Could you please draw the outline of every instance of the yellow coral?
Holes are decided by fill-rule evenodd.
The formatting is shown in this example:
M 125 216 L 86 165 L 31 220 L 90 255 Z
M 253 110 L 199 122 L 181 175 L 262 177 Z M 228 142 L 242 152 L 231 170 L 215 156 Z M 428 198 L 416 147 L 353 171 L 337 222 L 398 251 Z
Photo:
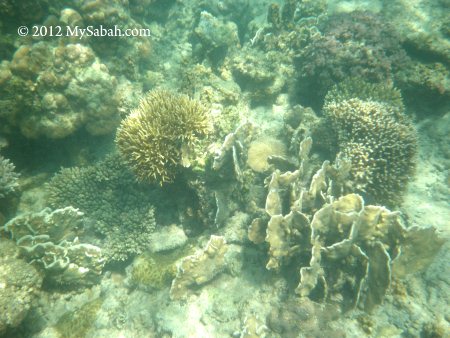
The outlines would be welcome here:
M 163 90 L 155 90 L 149 92 L 140 102 L 139 106 L 124 119 L 118 129 L 116 137 L 116 143 L 120 153 L 140 181 L 147 181 L 163 183 L 173 181 L 177 171 L 185 159 L 186 154 L 191 154 L 198 138 L 207 134 L 208 130 L 208 119 L 204 108 L 196 101 L 190 99 L 186 96 L 173 93 Z

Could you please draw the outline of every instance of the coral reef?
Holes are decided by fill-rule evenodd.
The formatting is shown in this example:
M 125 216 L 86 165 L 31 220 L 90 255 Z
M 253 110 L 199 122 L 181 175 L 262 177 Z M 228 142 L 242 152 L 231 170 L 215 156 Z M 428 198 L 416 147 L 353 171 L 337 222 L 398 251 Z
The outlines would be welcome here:
M 152 204 L 154 192 L 136 183 L 133 176 L 122 162 L 118 155 L 114 154 L 94 165 L 85 167 L 79 167 L 63 169 L 51 179 L 48 185 L 48 200 L 53 207 L 62 207 L 68 205 L 74 206 L 84 212 L 91 225 L 92 231 L 99 234 L 104 238 L 102 246 L 105 257 L 109 260 L 122 261 L 133 255 L 142 253 L 144 249 L 148 247 L 151 239 L 150 235 L 154 232 L 156 225 Z
M 107 68 L 95 55 L 91 48 L 80 44 L 71 44 L 56 46 L 46 41 L 41 41 L 31 45 L 21 45 L 10 62 L 3 62 L 0 66 L 0 81 L 3 85 L 1 90 L 2 98 L 0 104 L 2 108 L 0 118 L 3 122 L 2 132 L 11 132 L 17 127 L 26 138 L 37 138 L 43 135 L 49 138 L 64 138 L 84 126 L 91 135 L 100 135 L 111 133 L 117 126 L 120 120 L 119 113 L 122 94 L 118 89 L 118 81 L 114 76 L 110 75 Z
M 84 232 L 82 213 L 71 207 L 52 211 L 48 208 L 36 213 L 19 215 L 6 223 L 2 229 L 5 233 L 10 234 L 11 238 L 15 240 L 21 251 L 21 255 L 29 262 L 33 264 L 45 273 L 46 281 L 62 285 L 89 285 L 97 282 L 102 271 L 105 261 L 100 248 L 90 244 L 79 242 L 78 236 Z
M 386 1 L 382 0 L 260 0 L 130 0 L 22 1 L 0 0 L 0 145 L 9 144 L 4 154 L 20 169 L 20 180 L 11 162 L 0 156 L 0 336 L 15 337 L 148 337 L 401 337 L 442 336 L 449 330 L 449 274 L 445 274 L 448 262 L 449 132 L 449 26 L 445 0 Z M 56 27 L 101 28 L 131 30 L 141 36 L 33 36 L 33 26 L 49 32 Z M 30 28 L 28 36 L 17 36 L 18 25 Z
M 276 50 L 264 51 L 246 45 L 240 53 L 236 53 L 226 60 L 225 67 L 230 70 L 236 83 L 240 86 L 241 90 L 251 99 L 253 104 L 267 103 L 274 99 L 285 90 L 289 81 L 295 73 L 293 65 L 286 61 L 286 56 L 280 51 Z
M 204 136 L 208 131 L 209 127 L 206 112 L 199 103 L 185 96 L 176 94 L 163 90 L 156 90 L 148 93 L 141 101 L 137 109 L 133 110 L 122 122 L 117 132 L 116 141 L 119 151 L 126 162 L 140 181 L 156 182 L 161 184 L 173 181 L 180 166 L 189 166 L 193 155 L 194 147 L 198 142 L 198 138 Z
M 41 286 L 42 282 L 42 278 L 35 268 L 24 261 L 18 258 L 18 249 L 12 241 L 1 239 L 0 242 L 0 335 L 4 335 L 6 330 L 17 327 L 26 316 L 31 306 L 36 299 L 37 293 Z
M 200 40 L 201 51 L 198 52 L 209 58 L 214 65 L 223 60 L 229 49 L 236 49 L 239 45 L 238 29 L 235 23 L 231 21 L 223 22 L 215 17 L 211 14 L 203 10 L 200 14 L 198 25 L 194 30 L 196 37 Z
M 176 277 L 172 282 L 170 293 L 171 299 L 181 299 L 186 297 L 189 292 L 189 288 L 197 287 L 208 282 L 225 269 L 225 265 L 224 256 L 228 249 L 227 245 L 223 237 L 212 235 L 205 248 L 191 256 L 187 256 L 178 264 Z
M 397 72 L 408 59 L 404 50 L 400 47 L 401 39 L 390 25 L 374 13 L 355 11 L 350 13 L 343 13 L 331 15 L 323 19 L 317 26 L 319 31 L 305 48 L 300 50 L 296 58 L 296 65 L 299 77 L 297 85 L 301 103 L 308 106 L 319 108 L 326 93 L 332 85 L 341 81 L 350 76 L 357 76 L 362 77 L 371 82 L 377 82 L 389 80 L 395 72 Z
M 7 159 L 0 155 L 0 199 L 15 191 L 19 184 L 18 183 L 19 174 L 14 171 L 15 167 L 13 163 L 12 163 Z
M 370 85 L 357 89 L 364 91 L 363 96 L 358 92 L 352 94 L 347 91 L 350 87 L 345 85 L 336 88 L 327 98 L 324 108 L 324 113 L 336 134 L 338 147 L 340 152 L 337 156 L 350 160 L 352 164 L 351 174 L 355 191 L 364 193 L 370 202 L 393 206 L 400 204 L 410 176 L 414 173 L 417 150 L 417 138 L 415 129 L 403 111 L 399 94 L 393 88 Z M 381 94 L 376 90 L 364 92 L 366 88 L 372 89 L 377 88 L 381 89 Z M 361 95 L 370 100 L 360 99 Z M 354 97 L 349 100 L 345 97 Z M 346 89 L 341 91 L 340 87 Z

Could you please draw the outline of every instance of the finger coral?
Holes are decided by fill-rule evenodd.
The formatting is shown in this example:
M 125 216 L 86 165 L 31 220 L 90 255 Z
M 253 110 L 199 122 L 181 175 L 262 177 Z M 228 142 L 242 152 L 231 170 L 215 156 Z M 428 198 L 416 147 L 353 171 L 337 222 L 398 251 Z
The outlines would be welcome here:
M 199 103 L 183 95 L 176 94 L 163 90 L 155 90 L 148 93 L 141 101 L 138 107 L 129 114 L 121 123 L 116 136 L 116 141 L 119 151 L 126 162 L 134 172 L 139 181 L 157 182 L 161 184 L 173 181 L 180 166 L 187 164 L 199 137 L 206 135 L 208 130 L 208 120 L 204 109 Z
M 414 173 L 417 144 L 416 132 L 412 124 L 403 112 L 400 98 L 393 89 L 386 87 L 385 94 L 381 94 L 381 89 L 371 86 L 373 95 L 347 92 L 334 88 L 334 95 L 328 95 L 324 108 L 325 115 L 329 119 L 336 134 L 339 151 L 339 157 L 348 159 L 352 162 L 351 177 L 356 191 L 367 194 L 367 198 L 372 202 L 395 206 L 401 202 L 403 193 L 410 176 Z M 391 95 L 386 91 L 390 91 Z

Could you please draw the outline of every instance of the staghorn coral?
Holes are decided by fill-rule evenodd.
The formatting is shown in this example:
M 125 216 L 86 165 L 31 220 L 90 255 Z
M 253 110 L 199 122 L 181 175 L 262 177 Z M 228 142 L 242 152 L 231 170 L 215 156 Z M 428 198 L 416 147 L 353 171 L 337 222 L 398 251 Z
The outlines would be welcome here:
M 110 260 L 122 261 L 133 255 L 140 254 L 149 244 L 151 235 L 156 227 L 152 202 L 152 191 L 148 191 L 145 186 L 137 184 L 133 176 L 122 162 L 117 154 L 109 156 L 93 166 L 69 168 L 63 169 L 51 179 L 47 187 L 49 201 L 52 206 L 59 207 L 70 205 L 78 208 L 85 213 L 96 233 L 100 233 L 105 239 L 103 247 L 105 256 Z
M 181 165 L 188 166 L 198 138 L 205 135 L 208 130 L 208 123 L 206 112 L 198 102 L 190 99 L 186 96 L 176 94 L 163 90 L 155 90 L 149 92 L 140 102 L 138 108 L 132 111 L 121 123 L 116 136 L 116 143 L 120 153 L 128 165 L 132 169 L 139 181 L 146 181 L 157 182 L 161 184 L 173 181 L 178 170 Z
M 0 155 L 0 199 L 11 193 L 15 191 L 18 186 L 18 182 L 19 174 L 14 172 L 15 167 L 13 163 L 12 163 L 7 159 Z
M 414 173 L 417 148 L 416 132 L 412 124 L 406 116 L 399 111 L 399 107 L 390 105 L 384 102 L 370 101 L 364 101 L 357 98 L 340 101 L 328 101 L 324 107 L 324 112 L 336 133 L 339 150 L 338 157 L 350 160 L 352 164 L 351 175 L 355 191 L 365 193 L 371 202 L 393 206 L 398 205 L 402 199 L 402 194 L 405 190 L 409 177 Z

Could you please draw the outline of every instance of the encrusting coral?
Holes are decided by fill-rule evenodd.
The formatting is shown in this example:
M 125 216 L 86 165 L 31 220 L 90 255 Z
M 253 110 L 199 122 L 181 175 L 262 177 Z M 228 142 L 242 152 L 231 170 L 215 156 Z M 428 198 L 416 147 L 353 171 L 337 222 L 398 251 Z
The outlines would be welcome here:
M 330 122 L 336 137 L 339 152 L 338 157 L 347 159 L 352 163 L 351 176 L 354 191 L 364 193 L 371 202 L 391 206 L 396 206 L 400 204 L 409 178 L 414 173 L 417 150 L 417 138 L 415 129 L 408 117 L 404 113 L 400 93 L 388 85 L 380 84 L 376 85 L 366 84 L 356 80 L 353 84 L 348 82 L 336 87 L 327 95 L 324 107 L 324 112 L 328 122 Z
M 126 162 L 135 174 L 139 181 L 157 182 L 161 184 L 173 181 L 180 166 L 189 166 L 195 146 L 199 138 L 207 134 L 209 128 L 207 116 L 204 108 L 196 101 L 190 99 L 186 96 L 176 94 L 163 90 L 155 90 L 149 92 L 140 102 L 138 108 L 132 111 L 121 123 L 116 136 L 116 143 L 120 153 Z

